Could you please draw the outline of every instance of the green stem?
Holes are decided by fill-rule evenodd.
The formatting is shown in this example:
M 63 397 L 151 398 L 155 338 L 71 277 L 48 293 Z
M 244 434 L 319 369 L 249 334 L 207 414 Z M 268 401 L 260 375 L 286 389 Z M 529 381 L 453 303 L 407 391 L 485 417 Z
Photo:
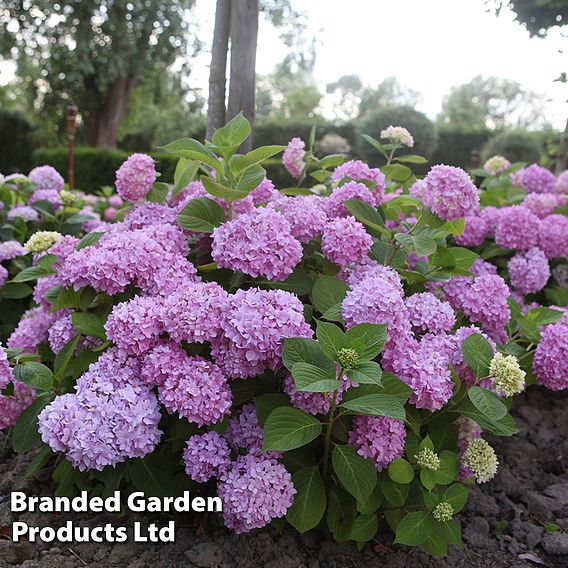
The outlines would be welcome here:
M 329 453 L 331 441 L 331 436 L 336 408 L 337 402 L 337 397 L 336 392 L 333 392 L 329 414 L 328 415 L 329 419 L 326 426 L 324 441 L 323 466 L 323 475 L 324 485 L 327 481 L 328 471 Z M 340 368 L 337 375 L 339 381 L 343 375 L 344 371 Z

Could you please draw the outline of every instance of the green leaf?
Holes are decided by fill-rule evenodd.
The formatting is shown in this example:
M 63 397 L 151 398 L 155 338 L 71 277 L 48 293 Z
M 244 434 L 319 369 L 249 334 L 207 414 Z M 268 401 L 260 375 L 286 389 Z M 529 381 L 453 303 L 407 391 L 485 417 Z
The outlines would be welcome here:
M 403 250 L 397 249 L 391 244 L 383 241 L 376 241 L 373 245 L 369 254 L 370 257 L 380 263 L 386 266 L 390 266 L 396 269 L 403 267 L 406 262 L 406 254 Z
M 42 277 L 56 273 L 52 270 L 48 270 L 40 266 L 31 266 L 26 268 L 17 274 L 12 280 L 14 282 L 23 282 L 34 281 Z
M 300 268 L 296 268 L 291 275 L 284 280 L 280 281 L 256 280 L 257 284 L 276 289 L 280 289 L 288 291 L 300 296 L 309 295 L 312 291 L 314 283 L 314 273 L 308 270 Z
M 545 325 L 551 324 L 557 322 L 563 318 L 564 314 L 562 311 L 545 307 L 537 307 L 539 308 L 534 308 L 528 311 L 526 315 L 526 318 L 534 321 L 538 327 Z
M 27 362 L 15 365 L 13 372 L 16 379 L 36 389 L 46 391 L 52 388 L 53 382 L 53 374 L 51 370 L 43 364 L 36 362 Z
M 465 228 L 465 218 L 464 217 L 451 221 L 446 221 L 442 227 L 449 233 L 454 235 L 458 235 L 458 236 L 462 234 Z
M 340 490 L 333 490 L 329 496 L 327 512 L 327 525 L 334 538 L 337 542 L 343 542 L 349 539 L 351 535 L 351 530 L 356 518 L 356 512 L 354 500 L 348 493 Z
M 76 312 L 72 314 L 72 322 L 75 329 L 84 336 L 95 337 L 105 341 L 107 340 L 104 323 L 97 314 L 89 312 Z
M 55 358 L 54 365 L 54 373 L 56 381 L 60 381 L 65 374 L 65 372 L 74 352 L 80 338 L 80 335 L 77 335 L 69 341 L 57 354 Z
M 441 501 L 448 502 L 453 508 L 455 513 L 460 512 L 465 506 L 467 502 L 469 494 L 469 490 L 465 486 L 460 483 L 455 483 L 446 488 L 446 489 L 442 495 Z
M 270 145 L 257 148 L 249 152 L 245 155 L 240 155 L 234 156 L 231 160 L 231 166 L 237 173 L 250 167 L 261 163 L 284 150 L 287 146 L 275 145 Z
M 392 481 L 402 484 L 408 484 L 412 482 L 414 478 L 414 470 L 411 464 L 406 460 L 402 458 L 398 458 L 389 464 L 388 470 L 388 474 Z
M 41 439 L 38 428 L 38 415 L 50 401 L 47 397 L 40 397 L 21 414 L 16 423 L 13 429 L 12 436 L 12 441 L 13 449 L 18 453 L 24 453 L 30 450 L 35 446 L 40 443 Z
M 26 284 L 22 283 L 14 282 L 7 282 L 0 289 L 0 297 L 7 299 L 21 299 L 31 295 L 33 291 L 31 287 Z
M 355 413 L 371 416 L 385 416 L 400 420 L 405 420 L 404 400 L 395 396 L 384 394 L 369 394 L 342 403 L 340 406 Z
M 396 538 L 395 543 L 408 545 L 409 546 L 417 546 L 422 544 L 428 537 L 430 533 L 430 526 L 428 522 L 428 512 L 417 511 L 417 512 L 408 513 L 399 523 L 396 532 Z
M 128 472 L 131 480 L 136 489 L 143 492 L 148 496 L 162 497 L 174 495 L 179 492 L 178 490 L 180 483 L 175 474 L 176 461 L 166 458 L 170 457 L 161 452 L 155 452 L 142 458 L 131 460 Z
M 331 276 L 325 275 L 320 275 L 314 285 L 312 292 L 312 298 L 314 307 L 322 314 L 337 304 L 342 303 L 349 288 L 345 282 Z
M 428 525 L 429 531 L 428 537 L 421 545 L 425 552 L 433 556 L 443 557 L 447 555 L 447 546 L 448 540 L 442 523 L 435 522 L 433 518 L 429 516 L 426 521 Z
M 382 492 L 386 500 L 395 507 L 402 507 L 406 502 L 409 492 L 409 485 L 396 483 L 391 480 L 388 476 L 382 476 L 379 483 Z
M 293 365 L 292 370 L 292 374 L 295 381 L 296 387 L 299 391 L 312 392 L 320 392 L 325 393 L 333 391 L 340 387 L 342 383 L 335 376 L 316 366 L 309 363 L 299 362 Z
M 341 348 L 346 347 L 346 342 L 345 335 L 341 329 L 337 325 L 330 323 L 319 321 L 318 320 L 316 330 L 316 336 L 320 346 L 325 355 L 331 360 L 337 360 L 337 354 Z
M 174 173 L 174 184 L 172 190 L 172 195 L 175 197 L 194 179 L 199 169 L 200 163 L 195 160 L 188 160 L 180 157 Z
M 384 156 L 387 157 L 387 154 L 382 144 L 371 136 L 364 134 L 362 134 L 362 136 L 365 140 L 366 141 Z
M 55 455 L 49 446 L 43 446 L 34 457 L 27 467 L 24 473 L 24 479 L 32 476 L 39 471 L 46 465 L 50 458 Z
M 400 182 L 404 182 L 409 179 L 412 175 L 412 170 L 406 166 L 399 164 L 391 164 L 380 168 L 381 170 L 386 176 L 392 180 Z
M 363 361 L 357 364 L 354 368 L 350 369 L 346 372 L 347 377 L 352 381 L 361 384 L 373 384 L 380 385 L 381 383 L 382 371 L 378 363 L 371 361 Z
M 105 234 L 101 232 L 92 232 L 85 235 L 79 242 L 76 246 L 74 250 L 80 250 L 88 246 L 91 246 L 97 243 Z
M 302 447 L 314 439 L 321 433 L 322 429 L 321 423 L 314 417 L 295 408 L 287 407 L 282 407 L 274 409 L 267 419 L 264 426 L 264 443 L 263 450 L 267 451 L 271 450 L 284 451 Z
M 271 412 L 276 408 L 290 405 L 290 400 L 288 396 L 280 393 L 264 393 L 254 398 L 256 409 L 256 414 L 259 422 L 263 427 Z
M 162 182 L 155 182 L 152 187 L 152 188 L 146 197 L 146 200 L 153 203 L 163 203 L 166 201 L 169 190 L 169 184 Z
M 189 160 L 197 160 L 210 166 L 218 171 L 223 171 L 223 165 L 211 150 L 197 140 L 186 138 L 181 138 L 166 145 L 160 148 L 180 158 L 185 158 Z
M 479 256 L 475 253 L 467 249 L 460 247 L 452 247 L 446 250 L 453 256 L 455 263 L 456 267 L 464 270 L 468 270 Z
M 245 191 L 244 190 L 238 191 L 221 184 L 206 176 L 201 176 L 200 180 L 209 194 L 220 198 L 230 202 L 246 198 L 250 192 L 249 190 Z
M 250 122 L 244 116 L 242 111 L 222 127 L 216 130 L 212 136 L 211 142 L 220 149 L 226 149 L 224 156 L 227 160 L 234 151 L 249 137 L 251 130 Z
M 235 187 L 235 190 L 249 192 L 256 188 L 264 179 L 266 176 L 266 171 L 261 166 L 257 164 L 245 170 L 237 179 Z
M 318 342 L 312 339 L 298 338 L 289 338 L 285 340 L 283 353 L 282 357 L 284 366 L 291 372 L 294 364 L 301 362 L 308 363 L 321 369 L 330 375 L 334 375 L 335 371 L 335 364 L 326 357 L 321 348 Z
M 201 232 L 212 233 L 215 228 L 225 222 L 226 218 L 224 209 L 219 204 L 208 198 L 201 197 L 193 199 L 178 213 L 177 218 L 178 224 L 183 228 L 195 232 Z
M 370 495 L 376 486 L 377 476 L 374 465 L 368 460 L 361 457 L 353 447 L 344 445 L 336 445 L 332 454 L 332 462 L 334 470 L 345 489 L 355 497 L 359 501 L 364 502 Z
M 387 325 L 381 324 L 361 323 L 349 329 L 345 335 L 349 347 L 355 348 L 361 360 L 370 360 L 375 358 L 381 351 L 386 343 L 387 335 Z M 363 338 L 362 347 L 355 346 L 358 339 Z
M 356 219 L 375 232 L 375 236 L 379 236 L 382 234 L 390 234 L 383 219 L 377 210 L 369 204 L 359 199 L 351 199 L 344 202 L 344 206 L 354 215 Z
M 375 488 L 368 499 L 363 502 L 357 502 L 357 511 L 362 514 L 370 514 L 376 512 L 381 504 L 383 500 L 383 496 L 380 489 L 380 485 L 378 482 Z
M 341 323 L 343 322 L 341 310 L 342 306 L 339 302 L 324 312 L 321 317 L 323 319 L 336 322 Z
M 391 373 L 383 373 L 381 381 L 384 390 L 386 394 L 402 399 L 404 404 L 410 397 L 412 395 L 413 391 L 406 383 Z
M 434 479 L 437 485 L 448 485 L 456 480 L 459 470 L 460 465 L 458 455 L 454 452 L 444 450 L 439 454 L 440 460 L 440 467 L 434 472 Z
M 423 164 L 428 162 L 429 161 L 425 158 L 419 155 L 412 155 L 408 154 L 410 155 L 404 155 L 396 157 L 395 160 L 399 161 L 400 162 L 414 164 Z
M 501 401 L 496 394 L 486 389 L 476 386 L 472 386 L 468 392 L 468 397 L 476 408 L 483 414 L 492 419 L 498 420 L 505 416 L 507 412 L 507 408 Z
M 286 516 L 289 523 L 297 530 L 301 533 L 303 533 L 315 527 L 320 523 L 326 508 L 326 493 L 324 484 L 317 466 L 303 468 L 294 473 L 292 477 L 293 484 L 297 492 L 292 505 L 287 511 Z
M 444 533 L 447 543 L 456 545 L 457 546 L 462 546 L 461 534 L 461 530 L 459 525 L 453 520 L 442 523 Z
M 420 479 L 422 483 L 426 489 L 431 490 L 435 487 L 436 483 L 433 470 L 428 469 L 422 469 L 420 472 Z
M 405 249 L 414 252 L 420 256 L 428 256 L 435 252 L 437 247 L 436 242 L 433 238 L 427 236 L 407 234 L 408 233 L 398 233 L 394 235 L 395 240 L 399 242 Z
M 350 539 L 362 543 L 370 541 L 375 535 L 378 529 L 378 520 L 376 514 L 364 514 L 358 516 L 355 520 L 351 529 Z
M 478 333 L 474 333 L 463 341 L 461 348 L 465 361 L 478 378 L 489 376 L 489 368 L 494 355 L 492 347 L 484 337 Z

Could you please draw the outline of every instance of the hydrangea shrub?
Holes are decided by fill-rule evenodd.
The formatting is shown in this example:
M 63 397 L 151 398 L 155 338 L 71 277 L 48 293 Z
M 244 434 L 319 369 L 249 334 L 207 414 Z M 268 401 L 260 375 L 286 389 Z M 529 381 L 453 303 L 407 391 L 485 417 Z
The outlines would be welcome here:
M 432 556 L 462 542 L 455 517 L 467 503 L 468 483 L 490 481 L 500 461 L 484 434 L 511 436 L 518 431 L 509 410 L 512 397 L 537 379 L 550 389 L 567 389 L 568 323 L 564 311 L 566 286 L 549 288 L 547 281 L 562 264 L 558 242 L 548 240 L 566 216 L 555 208 L 542 217 L 520 203 L 512 175 L 519 167 L 499 158 L 474 175 L 483 179 L 480 190 L 465 170 L 436 164 L 423 180 L 417 180 L 410 167 L 426 160 L 397 150 L 412 146 L 412 134 L 398 126 L 381 132 L 387 143 L 365 136 L 386 162 L 380 169 L 336 154 L 319 158 L 314 155 L 315 132 L 307 142 L 294 138 L 288 147 L 266 146 L 241 155 L 237 151 L 251 129 L 241 114 L 215 133 L 209 143 L 183 138 L 164 147 L 179 160 L 173 187 L 158 182 L 154 162 L 141 155 L 132 156 L 117 172 L 117 188 L 127 203 L 117 223 L 100 225 L 80 241 L 39 234 L 31 243 L 38 252 L 33 265 L 14 277 L 35 283 L 34 308 L 21 320 L 0 353 L 3 428 L 11 427 L 14 450 L 23 453 L 39 447 L 28 475 L 55 461 L 53 477 L 61 494 L 87 487 L 105 493 L 119 486 L 160 496 L 184 492 L 222 497 L 224 525 L 238 533 L 287 522 L 298 531 L 323 530 L 339 542 L 354 541 L 360 547 L 379 532 L 391 531 L 395 543 L 421 547 Z M 277 190 L 267 178 L 262 162 L 280 153 L 297 186 Z M 532 196 L 553 185 L 534 167 L 527 178 Z M 544 305 L 524 305 L 526 295 L 536 294 Z

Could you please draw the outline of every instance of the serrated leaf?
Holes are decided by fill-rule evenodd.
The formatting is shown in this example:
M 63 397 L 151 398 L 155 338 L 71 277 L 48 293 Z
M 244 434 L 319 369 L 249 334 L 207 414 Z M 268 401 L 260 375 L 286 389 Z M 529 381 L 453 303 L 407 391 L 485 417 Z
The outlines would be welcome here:
M 476 386 L 472 386 L 468 392 L 468 397 L 475 407 L 483 414 L 491 419 L 498 420 L 505 416 L 507 412 L 507 408 L 501 401 L 496 394 L 486 389 Z
M 321 520 L 325 511 L 327 502 L 325 487 L 319 471 L 318 467 L 307 467 L 299 470 L 293 474 L 292 479 L 296 493 L 293 504 L 287 511 L 286 516 L 289 523 L 301 533 L 303 533 L 317 526 Z
M 321 434 L 322 428 L 321 423 L 314 417 L 295 408 L 289 407 L 281 407 L 273 410 L 266 420 L 264 427 L 264 443 L 263 450 L 285 451 L 304 446 Z
M 404 400 L 395 396 L 384 394 L 368 394 L 342 403 L 340 406 L 355 413 L 371 416 L 385 416 L 400 420 L 405 420 Z
M 399 544 L 404 544 L 410 546 L 417 546 L 422 544 L 428 537 L 430 533 L 430 527 L 428 521 L 428 513 L 420 511 L 409 513 L 399 522 L 396 532 L 396 538 L 395 542 Z
M 226 218 L 224 209 L 218 204 L 212 200 L 207 198 L 202 197 L 193 199 L 178 213 L 177 218 L 178 224 L 185 229 L 195 232 L 201 232 L 212 233 L 216 227 L 225 222 Z
M 332 454 L 332 462 L 334 470 L 342 484 L 358 501 L 364 502 L 370 495 L 376 486 L 377 478 L 375 467 L 371 462 L 361 457 L 352 446 L 336 445 Z
M 466 363 L 475 374 L 477 378 L 486 377 L 489 375 L 489 369 L 493 356 L 493 349 L 487 340 L 483 336 L 478 333 L 473 333 L 463 341 L 461 349 Z
M 297 362 L 292 366 L 292 373 L 297 390 L 308 392 L 320 392 L 325 393 L 333 391 L 340 387 L 342 383 L 335 376 L 316 366 L 309 363 Z
M 43 364 L 36 362 L 27 362 L 25 363 L 21 363 L 15 366 L 13 372 L 16 379 L 36 389 L 46 391 L 52 388 L 53 382 L 53 374 L 51 370 Z

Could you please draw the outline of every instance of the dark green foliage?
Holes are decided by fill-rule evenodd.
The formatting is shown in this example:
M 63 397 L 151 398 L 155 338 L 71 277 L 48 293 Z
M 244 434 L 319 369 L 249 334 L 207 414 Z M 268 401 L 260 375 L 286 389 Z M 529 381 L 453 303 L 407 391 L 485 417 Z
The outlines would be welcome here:
M 492 135 L 492 131 L 485 129 L 474 130 L 448 126 L 441 126 L 438 130 L 438 141 L 436 149 L 431 160 L 432 164 L 439 163 L 467 168 L 471 165 L 471 159 L 472 151 L 480 151 L 482 147 Z
M 529 162 L 538 162 L 544 151 L 544 146 L 542 134 L 520 130 L 510 130 L 497 135 L 487 141 L 482 150 L 482 160 L 497 154 L 505 156 L 512 163 L 520 161 Z
M 0 131 L 2 135 L 0 143 L 0 172 L 4 174 L 12 173 L 18 171 L 26 172 L 32 167 L 32 153 L 35 146 L 33 126 L 24 115 L 13 111 L 0 110 Z

